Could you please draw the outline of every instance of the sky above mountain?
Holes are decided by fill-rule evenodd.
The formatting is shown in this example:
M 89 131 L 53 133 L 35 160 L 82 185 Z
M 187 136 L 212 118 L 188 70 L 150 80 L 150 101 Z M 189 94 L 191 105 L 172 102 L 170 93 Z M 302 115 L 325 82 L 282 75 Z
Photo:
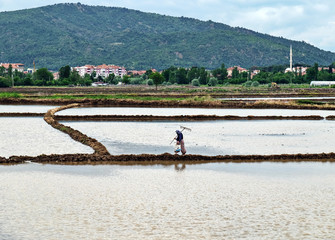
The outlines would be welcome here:
M 283 0 L 279 1 L 275 0 L 158 0 L 81 0 L 81 4 L 93 5 L 121 7 L 172 16 L 181 17 L 181 16 L 194 18 L 206 21 L 209 20 L 226 24 L 235 27 L 242 27 L 262 33 L 266 33 L 275 36 L 281 36 L 293 40 L 304 41 L 324 50 L 335 52 L 335 17 L 333 4 L 334 0 Z M 64 1 L 58 0 L 0 0 L 0 12 L 32 8 L 60 3 L 64 3 Z M 77 3 L 79 1 L 68 1 L 65 2 Z

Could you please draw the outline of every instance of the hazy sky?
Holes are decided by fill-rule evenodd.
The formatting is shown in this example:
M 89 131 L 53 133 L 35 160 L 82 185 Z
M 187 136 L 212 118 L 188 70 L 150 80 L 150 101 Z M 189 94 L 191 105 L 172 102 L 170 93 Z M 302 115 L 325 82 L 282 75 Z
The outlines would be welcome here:
M 335 21 L 334 0 L 283 0 L 279 1 L 273 0 L 109 0 L 81 0 L 81 4 L 123 7 L 147 12 L 151 12 L 173 16 L 181 16 L 224 23 L 234 27 L 238 26 L 253 30 L 262 33 L 266 33 L 275 36 L 280 36 L 294 40 L 304 41 L 324 50 L 335 52 Z M 9 11 L 42 6 L 65 2 L 58 0 L 0 0 L 0 11 Z M 79 2 L 77 1 L 65 1 L 68 2 Z

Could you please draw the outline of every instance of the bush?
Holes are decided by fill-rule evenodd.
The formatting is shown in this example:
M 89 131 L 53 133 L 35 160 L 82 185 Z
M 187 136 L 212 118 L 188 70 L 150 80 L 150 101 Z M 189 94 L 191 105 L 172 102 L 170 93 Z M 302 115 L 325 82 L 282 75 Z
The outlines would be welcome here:
M 217 78 L 211 77 L 213 78 L 210 78 L 209 82 L 208 80 L 208 86 L 215 86 L 219 83 L 218 82 Z
M 122 81 L 121 77 L 118 76 L 114 78 L 112 82 L 112 84 L 116 85 L 120 83 L 118 82 L 122 82 Z
M 253 87 L 257 87 L 261 84 L 257 81 L 253 81 L 251 85 Z
M 6 78 L 2 77 L 0 77 L 0 87 L 10 87 L 12 85 L 10 80 Z
M 130 84 L 134 85 L 138 85 L 142 83 L 142 79 L 140 78 L 131 78 L 130 80 Z
M 242 84 L 242 86 L 247 87 L 251 87 L 252 85 L 252 81 L 246 81 L 246 82 Z
M 29 86 L 33 85 L 33 79 L 32 81 L 31 77 L 26 77 L 23 82 L 25 86 Z
M 200 86 L 200 83 L 198 79 L 193 79 L 192 82 L 192 86 Z
M 155 84 L 154 83 L 152 79 L 150 79 L 147 81 L 147 85 L 151 86 Z
M 169 86 L 173 84 L 172 83 L 167 81 L 166 81 L 162 83 L 164 84 L 163 85 Z

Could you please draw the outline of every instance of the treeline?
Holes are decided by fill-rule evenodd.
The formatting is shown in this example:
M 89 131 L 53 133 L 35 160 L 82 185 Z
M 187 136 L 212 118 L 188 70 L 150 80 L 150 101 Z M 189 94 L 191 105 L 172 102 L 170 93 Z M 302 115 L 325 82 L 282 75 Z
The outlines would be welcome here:
M 190 84 L 194 86 L 199 86 L 203 85 L 212 86 L 234 84 L 241 84 L 247 86 L 257 86 L 260 84 L 266 84 L 274 82 L 278 84 L 290 84 L 288 83 L 298 84 L 309 83 L 314 80 L 323 81 L 335 81 L 335 73 L 332 72 L 335 68 L 335 62 L 327 67 L 319 67 L 317 63 L 307 68 L 306 72 L 303 73 L 303 67 L 298 65 L 294 66 L 295 71 L 285 73 L 286 65 L 277 65 L 259 68 L 253 67 L 246 71 L 240 73 L 236 66 L 228 76 L 228 70 L 223 63 L 219 68 L 209 71 L 202 67 L 197 67 L 185 68 L 172 66 L 164 70 L 160 73 L 148 70 L 142 75 L 125 75 L 121 78 L 112 74 L 105 78 L 98 76 L 95 72 L 86 75 L 82 77 L 68 65 L 60 68 L 58 73 L 60 78 L 55 80 L 52 73 L 46 68 L 42 68 L 31 74 L 25 74 L 13 69 L 10 65 L 8 69 L 0 66 L 0 87 L 23 86 L 91 86 L 93 82 L 97 81 L 108 84 L 113 85 L 121 83 L 135 85 L 141 84 L 154 85 L 165 84 L 163 85 L 182 84 Z M 256 69 L 260 72 L 254 75 Z

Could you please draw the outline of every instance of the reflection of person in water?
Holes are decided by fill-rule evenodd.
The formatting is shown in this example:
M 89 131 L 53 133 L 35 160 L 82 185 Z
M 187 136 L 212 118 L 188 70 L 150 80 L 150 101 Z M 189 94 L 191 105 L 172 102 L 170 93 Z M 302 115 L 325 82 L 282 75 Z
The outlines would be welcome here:
M 178 130 L 176 130 L 176 134 L 177 134 L 176 138 L 175 138 L 177 142 L 177 145 L 180 145 L 180 147 L 182 155 L 185 155 L 186 154 L 186 150 L 184 141 L 182 132 Z M 175 151 L 176 155 L 178 153 L 178 149 L 176 149 Z
M 181 171 L 185 170 L 186 166 L 184 162 L 181 167 L 180 165 L 179 167 L 179 164 L 175 164 L 175 170 L 177 171 Z

